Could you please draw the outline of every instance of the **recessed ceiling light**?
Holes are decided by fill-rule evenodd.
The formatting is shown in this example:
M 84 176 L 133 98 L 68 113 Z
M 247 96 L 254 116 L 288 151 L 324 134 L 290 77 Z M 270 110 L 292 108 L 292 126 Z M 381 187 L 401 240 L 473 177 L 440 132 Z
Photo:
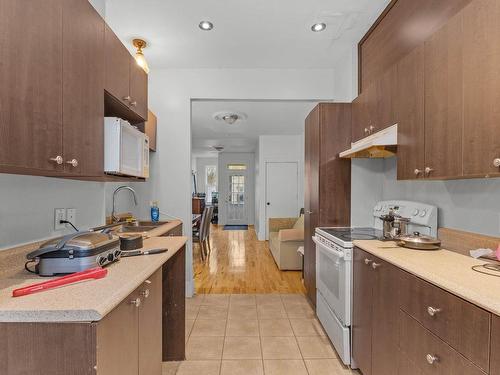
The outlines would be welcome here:
M 218 112 L 213 115 L 213 118 L 216 120 L 221 121 L 229 125 L 232 125 L 236 123 L 236 122 L 243 121 L 247 119 L 247 115 L 243 113 L 239 113 L 228 111 L 224 111 L 222 112 Z
M 204 31 L 208 31 L 212 30 L 214 26 L 212 22 L 208 21 L 201 21 L 199 24 L 199 28 Z
M 314 32 L 320 32 L 325 30 L 326 28 L 326 24 L 324 23 L 316 23 L 311 26 L 311 30 Z

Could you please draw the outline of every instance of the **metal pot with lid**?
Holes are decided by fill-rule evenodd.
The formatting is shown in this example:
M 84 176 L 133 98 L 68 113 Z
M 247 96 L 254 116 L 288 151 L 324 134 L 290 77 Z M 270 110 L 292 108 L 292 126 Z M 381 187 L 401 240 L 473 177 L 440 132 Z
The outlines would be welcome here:
M 418 232 L 415 232 L 411 235 L 400 236 L 398 239 L 398 246 L 412 249 L 421 250 L 436 250 L 440 249 L 441 241 L 436 238 L 424 235 L 422 235 Z
M 407 227 L 410 222 L 410 219 L 406 218 L 394 213 L 395 212 L 391 209 L 387 215 L 380 216 L 380 218 L 383 222 L 383 235 L 385 239 L 396 239 L 402 236 L 407 235 Z

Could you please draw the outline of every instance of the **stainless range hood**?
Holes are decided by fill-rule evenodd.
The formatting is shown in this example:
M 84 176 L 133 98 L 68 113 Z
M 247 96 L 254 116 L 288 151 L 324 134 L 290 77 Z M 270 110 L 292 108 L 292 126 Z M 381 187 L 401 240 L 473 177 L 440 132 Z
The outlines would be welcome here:
M 340 158 L 387 158 L 395 156 L 397 148 L 397 131 L 398 125 L 397 124 L 373 134 L 356 142 L 352 143 L 350 149 L 340 153 Z

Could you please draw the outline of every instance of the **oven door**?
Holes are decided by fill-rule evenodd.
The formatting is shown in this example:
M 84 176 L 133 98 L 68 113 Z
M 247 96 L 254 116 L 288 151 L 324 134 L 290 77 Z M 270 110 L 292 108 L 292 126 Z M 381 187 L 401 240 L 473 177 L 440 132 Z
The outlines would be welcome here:
M 350 296 L 351 290 L 352 249 L 343 249 L 332 242 L 319 236 L 314 236 L 313 240 L 316 244 L 316 280 L 317 288 L 330 308 L 342 324 L 347 327 L 351 325 L 351 300 Z

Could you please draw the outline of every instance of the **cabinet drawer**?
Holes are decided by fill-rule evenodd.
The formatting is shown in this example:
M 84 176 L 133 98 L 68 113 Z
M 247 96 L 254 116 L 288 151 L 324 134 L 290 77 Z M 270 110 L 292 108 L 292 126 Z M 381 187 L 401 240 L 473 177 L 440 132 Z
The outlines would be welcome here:
M 400 352 L 406 360 L 406 365 L 398 367 L 402 371 L 409 366 L 416 368 L 412 373 L 425 375 L 429 374 L 450 375 L 484 375 L 485 373 L 478 367 L 425 328 L 417 321 L 400 309 L 399 320 L 400 331 L 399 340 Z M 408 373 L 400 371 L 399 375 L 407 375 Z
M 491 314 L 470 303 L 418 278 L 407 273 L 402 273 L 401 282 L 400 307 L 424 326 L 485 371 L 488 369 L 489 359 L 490 333 Z

